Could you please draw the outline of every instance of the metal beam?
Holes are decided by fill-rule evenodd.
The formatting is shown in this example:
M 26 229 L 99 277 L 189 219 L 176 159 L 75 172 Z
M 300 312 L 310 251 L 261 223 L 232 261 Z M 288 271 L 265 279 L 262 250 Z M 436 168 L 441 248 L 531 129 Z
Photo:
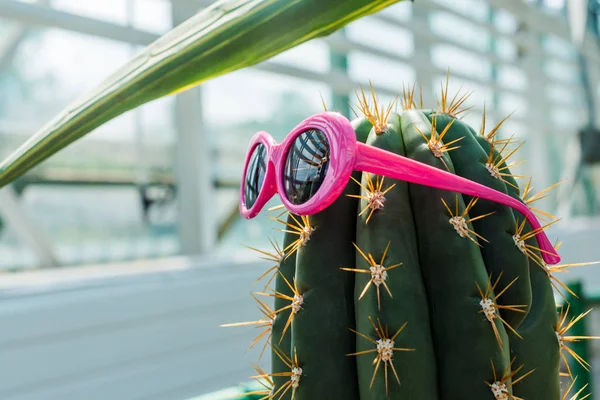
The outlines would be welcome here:
M 0 43 L 0 72 L 2 72 L 11 62 L 20 44 L 27 34 L 28 28 L 24 25 L 18 22 L 15 22 L 9 27 L 8 31 Z M 32 2 L 44 5 L 49 4 L 49 0 L 35 0 Z
M 13 0 L 2 0 L 0 3 L 0 17 L 17 20 L 22 23 L 35 26 L 59 28 L 81 33 L 98 36 L 109 39 L 126 42 L 139 45 L 145 45 L 149 44 L 158 38 L 156 34 L 135 29 L 125 26 L 102 21 L 57 10 L 51 7 L 38 4 L 29 3 Z
M 10 26 L 8 31 L 0 43 L 0 72 L 7 68 L 12 60 L 15 53 L 19 45 L 25 37 L 27 29 L 21 24 L 16 23 Z
M 329 47 L 330 69 L 330 73 L 337 74 L 344 76 L 347 76 L 348 72 L 348 51 L 343 49 L 339 50 L 333 48 L 330 43 Z M 348 118 L 352 118 L 350 104 L 349 91 L 341 92 L 332 92 L 332 109 L 344 115 Z M 345 36 L 345 29 L 343 29 L 335 33 L 331 37 L 338 37 L 344 40 Z
M 28 217 L 20 205 L 18 197 L 10 185 L 0 189 L 0 214 L 9 227 L 14 231 L 20 241 L 33 250 L 37 257 L 41 267 L 53 267 L 59 264 L 52 248 L 51 243 L 47 237 L 35 225 Z
M 554 129 L 548 117 L 548 112 L 551 108 L 550 100 L 545 96 L 540 94 L 545 92 L 549 79 L 540 73 L 543 55 L 541 44 L 541 34 L 533 29 L 527 32 L 527 38 L 531 41 L 523 58 L 523 67 L 529 79 L 529 85 L 526 97 L 531 107 L 528 113 L 528 117 L 540 123 L 530 123 L 528 127 L 529 131 L 527 139 L 528 145 L 527 163 L 521 167 L 527 172 L 523 174 L 519 172 L 519 167 L 513 168 L 512 173 L 519 175 L 533 175 L 532 166 L 544 166 L 535 168 L 534 187 L 543 188 L 550 186 L 555 180 L 549 167 L 552 162 L 550 158 L 551 150 L 546 134 Z M 536 206 L 546 210 L 550 209 L 550 198 L 542 198 Z
M 176 170 L 178 217 L 178 230 L 181 249 L 182 254 L 190 255 L 206 253 L 213 249 L 217 239 L 217 229 L 214 211 L 216 206 L 215 199 L 215 190 L 212 178 L 212 156 L 210 141 L 203 125 L 201 87 L 196 87 L 176 95 L 175 100 L 175 121 L 177 134 L 176 151 Z M 172 1 L 173 26 L 177 26 L 193 15 L 196 9 L 187 2 Z
M 434 70 L 431 66 L 433 65 L 432 61 L 431 50 L 432 42 L 426 37 L 416 34 L 414 37 L 414 46 L 416 50 L 412 57 L 415 67 L 416 79 L 420 87 L 416 89 L 416 94 L 415 100 L 420 107 L 421 93 L 423 94 L 423 105 L 431 104 L 433 108 L 436 102 L 434 95 L 437 88 L 433 87 Z M 429 4 L 417 1 L 413 5 L 413 10 L 412 23 L 417 25 L 429 26 Z M 421 68 L 421 66 L 426 66 L 430 68 Z
M 175 120 L 177 135 L 175 167 L 176 175 L 178 215 L 178 230 L 181 248 L 181 253 L 190 255 L 208 252 L 216 242 L 216 222 L 214 214 L 215 202 L 214 196 L 215 190 L 212 179 L 212 161 L 210 144 L 204 129 L 201 113 L 202 105 L 201 88 L 197 87 L 176 95 L 175 100 Z

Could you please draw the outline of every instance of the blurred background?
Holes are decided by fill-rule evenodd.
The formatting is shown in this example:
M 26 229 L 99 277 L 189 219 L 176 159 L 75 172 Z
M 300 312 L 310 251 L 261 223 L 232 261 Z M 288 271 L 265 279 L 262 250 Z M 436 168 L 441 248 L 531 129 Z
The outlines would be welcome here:
M 514 111 L 500 133 L 528 141 L 514 159 L 527 161 L 515 168 L 516 173 L 533 177 L 536 191 L 567 178 L 539 207 L 564 219 L 551 230 L 551 238 L 565 241 L 560 251 L 566 262 L 600 261 L 599 237 L 600 143 L 597 115 L 600 110 L 600 0 L 587 1 L 585 39 L 580 47 L 573 45 L 568 19 L 567 0 L 420 0 L 400 3 L 354 23 L 334 35 L 298 46 L 261 64 L 210 81 L 184 93 L 144 105 L 113 120 L 40 165 L 0 194 L 0 399 L 188 399 L 247 381 L 256 352 L 244 352 L 254 329 L 216 327 L 220 324 L 250 319 L 257 313 L 249 294 L 252 282 L 265 265 L 245 245 L 268 249 L 268 238 L 280 238 L 277 225 L 263 215 L 247 222 L 237 215 L 239 183 L 248 139 L 258 130 L 266 130 L 280 141 L 299 121 L 322 109 L 322 102 L 352 118 L 348 102 L 355 103 L 355 90 L 371 82 L 383 103 L 401 94 L 403 85 L 421 84 L 427 107 L 433 107 L 449 68 L 451 92 L 473 90 L 465 120 L 478 130 L 485 103 L 488 129 Z M 146 45 L 208 5 L 211 0 L 0 0 L 0 157 L 8 155 L 71 102 L 94 87 Z M 573 272 L 565 282 L 585 281 L 582 289 L 591 300 L 600 292 L 600 275 L 589 266 Z M 598 319 L 594 313 L 587 324 L 588 334 L 600 334 Z M 595 361 L 596 347 L 588 347 L 588 358 Z

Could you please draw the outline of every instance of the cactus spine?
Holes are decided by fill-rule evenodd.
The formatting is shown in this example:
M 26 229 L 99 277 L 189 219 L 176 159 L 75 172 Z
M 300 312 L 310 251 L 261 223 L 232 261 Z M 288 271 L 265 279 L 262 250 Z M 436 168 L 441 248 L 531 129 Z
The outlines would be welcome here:
M 303 399 L 520 400 L 584 399 L 585 392 L 572 393 L 574 378 L 569 370 L 569 385 L 560 389 L 560 362 L 572 357 L 589 366 L 568 347 L 576 338 L 568 336 L 567 330 L 585 315 L 572 317 L 557 313 L 553 290 L 569 290 L 554 275 L 569 266 L 548 266 L 542 261 L 534 233 L 521 214 L 504 205 L 463 195 L 368 174 L 355 173 L 342 196 L 326 210 L 316 215 L 275 217 L 284 227 L 284 247 L 272 288 L 259 293 L 274 298 L 273 319 L 271 339 L 272 371 L 258 373 L 267 383 L 262 399 Z M 415 103 L 415 86 L 404 91 L 400 111 L 380 105 L 373 91 L 357 93 L 357 118 L 352 123 L 359 141 L 454 173 L 520 199 L 550 226 L 556 219 L 531 205 L 548 194 L 550 188 L 532 196 L 530 182 L 521 190 L 510 170 L 516 163 L 511 160 L 520 146 L 513 138 L 500 140 L 498 132 L 506 118 L 487 133 L 484 114 L 479 133 L 459 119 L 469 94 L 449 96 L 447 80 L 436 109 L 425 109 Z

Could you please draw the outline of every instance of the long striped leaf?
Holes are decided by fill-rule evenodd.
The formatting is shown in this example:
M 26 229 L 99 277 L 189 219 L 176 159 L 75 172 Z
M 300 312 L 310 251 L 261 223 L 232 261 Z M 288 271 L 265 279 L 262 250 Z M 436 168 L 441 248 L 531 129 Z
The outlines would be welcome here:
M 104 123 L 127 111 L 152 100 L 184 90 L 207 80 L 260 62 L 311 39 L 329 34 L 359 18 L 378 11 L 401 0 L 221 0 L 174 29 L 150 45 L 95 89 L 68 107 L 53 120 L 47 124 L 0 164 L 0 188 L 9 183 L 60 150 Z

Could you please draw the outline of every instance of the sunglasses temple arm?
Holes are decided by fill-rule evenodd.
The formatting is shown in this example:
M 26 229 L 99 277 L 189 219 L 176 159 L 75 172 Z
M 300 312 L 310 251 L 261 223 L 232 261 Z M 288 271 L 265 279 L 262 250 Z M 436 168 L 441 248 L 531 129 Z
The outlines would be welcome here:
M 448 172 L 393 153 L 357 142 L 354 169 L 412 183 L 468 195 L 500 203 L 515 209 L 525 216 L 536 235 L 541 252 L 541 256 L 547 264 L 556 264 L 560 261 L 560 257 L 544 232 L 537 218 L 525 204 L 510 196 L 480 184 Z

